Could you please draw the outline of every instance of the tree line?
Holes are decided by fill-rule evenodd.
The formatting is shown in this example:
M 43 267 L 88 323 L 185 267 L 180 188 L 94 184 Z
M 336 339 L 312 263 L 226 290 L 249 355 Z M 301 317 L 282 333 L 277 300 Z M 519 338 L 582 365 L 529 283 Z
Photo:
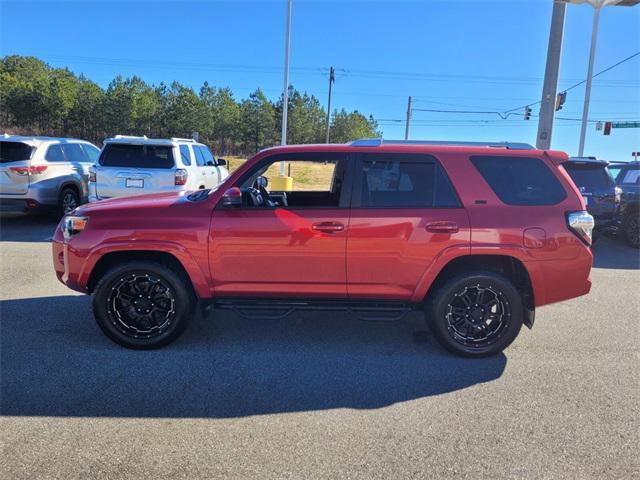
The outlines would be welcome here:
M 38 58 L 13 55 L 2 57 L 0 65 L 0 128 L 9 133 L 77 137 L 100 144 L 103 139 L 117 134 L 140 135 L 163 138 L 172 137 L 189 137 L 197 131 L 201 141 L 213 147 L 218 154 L 245 155 L 280 143 L 283 98 L 271 102 L 259 88 L 244 99 L 237 100 L 229 87 L 217 88 L 205 82 L 197 92 L 192 88 L 175 81 L 169 84 L 150 85 L 137 76 L 126 78 L 116 76 L 105 89 L 83 75 L 78 76 L 66 68 L 53 68 Z M 288 109 L 287 140 L 289 144 L 324 143 L 326 130 L 326 112 L 316 97 L 290 87 Z M 330 128 L 332 142 L 345 142 L 358 138 L 379 136 L 378 125 L 372 116 L 367 117 L 356 111 L 341 110 L 333 111 Z

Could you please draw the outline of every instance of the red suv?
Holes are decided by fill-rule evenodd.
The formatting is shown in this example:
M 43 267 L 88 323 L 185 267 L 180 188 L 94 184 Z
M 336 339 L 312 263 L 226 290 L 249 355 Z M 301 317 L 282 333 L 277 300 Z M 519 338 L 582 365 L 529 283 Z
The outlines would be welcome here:
M 375 139 L 340 145 L 287 146 L 263 150 L 243 165 L 215 190 L 166 193 L 108 200 L 81 206 L 61 221 L 53 240 L 53 260 L 58 278 L 70 288 L 92 294 L 94 315 L 106 336 L 125 347 L 145 349 L 163 346 L 176 338 L 194 315 L 197 305 L 232 309 L 244 317 L 277 318 L 304 309 L 348 310 L 363 320 L 396 320 L 412 309 L 423 310 L 435 336 L 447 350 L 475 358 L 500 352 L 516 338 L 522 325 L 533 326 L 535 307 L 587 294 L 590 288 L 592 218 L 585 210 L 584 200 L 561 165 L 567 160 L 566 153 L 536 150 L 525 144 L 451 144 L 428 142 L 392 142 Z M 269 183 L 285 185 L 285 179 L 275 177 L 283 161 L 294 185 L 269 189 Z

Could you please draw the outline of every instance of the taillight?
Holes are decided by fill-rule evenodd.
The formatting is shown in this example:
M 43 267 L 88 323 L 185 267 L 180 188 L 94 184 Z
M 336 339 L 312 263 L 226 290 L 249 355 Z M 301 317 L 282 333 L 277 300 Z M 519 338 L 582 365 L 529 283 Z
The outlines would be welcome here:
M 594 226 L 594 219 L 587 211 L 576 211 L 574 212 L 568 212 L 566 215 L 567 225 L 570 230 L 588 246 L 592 245 L 592 234 Z
M 177 169 L 175 172 L 175 185 L 185 185 L 187 182 L 188 174 L 187 170 L 183 169 Z
M 34 175 L 41 174 L 47 169 L 47 165 L 38 165 L 40 166 L 20 167 L 10 167 L 9 169 L 14 172 L 20 175 L 30 175 L 30 174 Z
M 621 188 L 617 186 L 615 188 L 615 203 L 620 203 L 623 192 L 622 188 Z
M 91 182 L 96 182 L 96 171 L 94 166 L 90 166 L 92 167 L 89 167 L 88 176 L 88 181 Z

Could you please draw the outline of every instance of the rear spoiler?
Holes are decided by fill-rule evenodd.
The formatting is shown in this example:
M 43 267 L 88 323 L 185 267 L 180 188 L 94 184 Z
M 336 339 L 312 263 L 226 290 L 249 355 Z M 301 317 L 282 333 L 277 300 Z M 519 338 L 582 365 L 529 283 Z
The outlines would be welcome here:
M 568 154 L 562 151 L 549 150 L 545 150 L 544 153 L 549 160 L 556 165 L 560 165 L 565 162 L 569 159 Z

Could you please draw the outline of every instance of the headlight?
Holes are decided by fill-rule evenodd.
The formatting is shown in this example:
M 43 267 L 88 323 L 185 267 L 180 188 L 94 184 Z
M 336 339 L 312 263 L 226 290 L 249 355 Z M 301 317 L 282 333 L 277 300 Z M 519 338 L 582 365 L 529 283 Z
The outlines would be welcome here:
M 88 217 L 74 216 L 68 216 L 63 219 L 62 231 L 63 229 L 63 236 L 68 239 L 77 234 L 81 232 L 85 229 L 88 222 Z

